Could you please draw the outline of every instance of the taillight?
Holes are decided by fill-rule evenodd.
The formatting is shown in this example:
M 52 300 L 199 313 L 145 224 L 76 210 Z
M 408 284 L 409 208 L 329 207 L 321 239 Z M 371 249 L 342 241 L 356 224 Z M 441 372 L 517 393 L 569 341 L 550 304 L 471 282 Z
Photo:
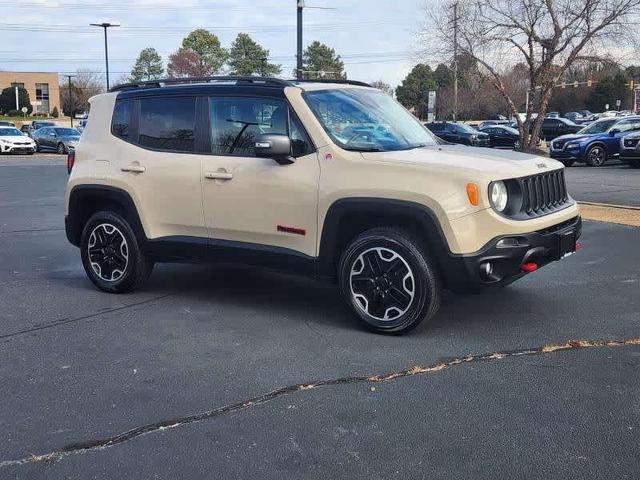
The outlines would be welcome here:
M 75 161 L 75 150 L 71 149 L 68 154 L 67 159 L 67 169 L 69 174 L 70 174 L 74 165 Z

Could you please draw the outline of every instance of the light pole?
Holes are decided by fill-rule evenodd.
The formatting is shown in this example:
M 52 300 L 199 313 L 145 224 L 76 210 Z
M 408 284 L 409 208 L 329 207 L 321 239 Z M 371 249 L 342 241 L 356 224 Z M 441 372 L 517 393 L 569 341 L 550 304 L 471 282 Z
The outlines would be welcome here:
M 108 57 L 107 34 L 107 29 L 110 27 L 117 27 L 121 25 L 105 22 L 103 23 L 93 23 L 89 26 L 95 26 L 100 27 L 104 29 L 104 42 L 105 52 L 106 74 L 106 85 L 108 91 L 109 89 L 109 66 Z
M 303 31 L 303 16 L 304 0 L 297 0 L 297 57 L 296 80 L 302 80 L 303 58 L 303 37 L 302 39 Z
M 75 75 L 65 75 L 68 79 L 68 103 L 70 112 L 69 113 L 71 125 L 70 125 L 72 129 L 73 127 L 73 118 L 74 114 L 73 101 L 73 94 L 72 87 L 71 78 L 75 77 Z

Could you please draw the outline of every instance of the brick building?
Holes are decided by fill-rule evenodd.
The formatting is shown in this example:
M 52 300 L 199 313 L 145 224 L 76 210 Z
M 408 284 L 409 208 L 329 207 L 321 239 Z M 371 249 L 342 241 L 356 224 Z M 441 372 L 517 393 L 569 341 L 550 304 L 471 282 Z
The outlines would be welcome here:
M 59 77 L 58 73 L 31 72 L 14 72 L 0 71 L 0 91 L 8 87 L 15 86 L 23 87 L 27 90 L 33 109 L 33 114 L 50 114 L 55 106 L 58 110 L 61 113 L 60 100 Z

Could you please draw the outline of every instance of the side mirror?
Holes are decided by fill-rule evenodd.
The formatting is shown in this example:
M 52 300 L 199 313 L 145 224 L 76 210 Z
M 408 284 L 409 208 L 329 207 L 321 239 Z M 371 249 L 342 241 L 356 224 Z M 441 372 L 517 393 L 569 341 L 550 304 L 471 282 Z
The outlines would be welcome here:
M 50 132 L 49 135 L 53 137 L 57 136 L 56 135 L 56 133 L 54 132 Z
M 256 138 L 255 145 L 255 156 L 263 158 L 271 158 L 281 165 L 293 164 L 295 160 L 291 155 L 291 142 L 289 136 L 282 134 L 261 134 Z
M 616 134 L 621 132 L 621 130 L 616 128 L 614 128 L 609 131 L 609 133 L 612 137 L 613 136 Z

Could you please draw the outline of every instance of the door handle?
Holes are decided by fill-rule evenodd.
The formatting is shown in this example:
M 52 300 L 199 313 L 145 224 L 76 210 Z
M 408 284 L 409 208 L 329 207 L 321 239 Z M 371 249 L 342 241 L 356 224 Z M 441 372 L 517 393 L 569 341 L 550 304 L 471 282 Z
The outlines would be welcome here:
M 215 172 L 206 172 L 205 174 L 205 178 L 209 179 L 224 180 L 229 180 L 233 178 L 233 174 L 228 172 L 222 171 L 217 171 Z
M 142 173 L 146 171 L 146 168 L 142 166 L 138 165 L 132 165 L 134 164 L 123 167 L 121 167 L 121 171 L 125 172 Z

